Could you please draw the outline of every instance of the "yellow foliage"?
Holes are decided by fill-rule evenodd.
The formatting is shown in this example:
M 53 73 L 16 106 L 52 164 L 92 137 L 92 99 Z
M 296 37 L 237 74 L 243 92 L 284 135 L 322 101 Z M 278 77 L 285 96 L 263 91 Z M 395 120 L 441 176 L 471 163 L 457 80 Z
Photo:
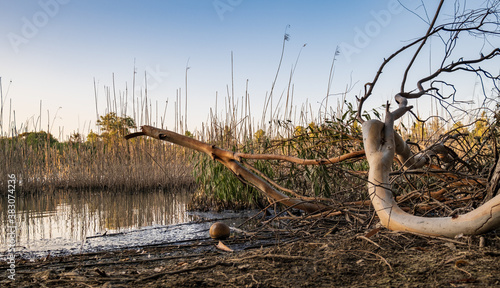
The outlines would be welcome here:
M 485 111 L 483 111 L 481 117 L 475 122 L 475 126 L 472 132 L 473 135 L 471 136 L 478 137 L 483 137 L 485 133 L 489 126 L 489 122 Z
M 265 132 L 261 129 L 259 129 L 259 130 L 255 132 L 254 137 L 257 141 L 258 141 L 262 140 L 265 136 Z

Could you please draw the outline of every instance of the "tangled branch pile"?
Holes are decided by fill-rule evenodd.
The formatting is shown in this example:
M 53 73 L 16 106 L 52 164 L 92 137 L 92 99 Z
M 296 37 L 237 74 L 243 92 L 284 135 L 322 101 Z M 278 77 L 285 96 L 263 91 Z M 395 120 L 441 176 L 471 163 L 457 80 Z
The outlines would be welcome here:
M 439 5 L 425 35 L 398 50 L 383 61 L 373 80 L 365 85 L 364 95 L 358 98 L 357 122 L 352 122 L 349 129 L 342 129 L 343 119 L 339 119 L 316 128 L 309 127 L 307 133 L 301 133 L 298 126 L 292 136 L 275 147 L 272 142 L 266 142 L 264 148 L 274 147 L 274 152 L 280 149 L 279 154 L 259 154 L 239 152 L 236 144 L 231 151 L 166 130 L 143 125 L 142 132 L 127 135 L 127 139 L 143 135 L 166 141 L 202 152 L 225 166 L 244 183 L 252 185 L 270 199 L 272 204 L 279 203 L 291 209 L 303 210 L 312 217 L 321 217 L 339 215 L 359 217 L 367 225 L 371 225 L 375 211 L 382 225 L 390 229 L 453 237 L 460 234 L 479 234 L 500 226 L 500 194 L 498 194 L 500 171 L 497 142 L 499 133 L 498 110 L 498 98 L 500 94 L 497 84 L 500 76 L 482 67 L 495 62 L 500 54 L 500 48 L 493 47 L 488 52 L 484 46 L 475 57 L 454 56 L 459 36 L 466 35 L 476 38 L 497 37 L 500 33 L 499 10 L 500 2 L 492 1 L 477 9 L 456 6 L 452 20 L 439 24 L 444 4 L 442 0 Z M 475 119 L 475 135 L 465 133 L 465 128 L 457 122 L 449 132 L 436 134 L 432 143 L 424 148 L 403 139 L 395 129 L 395 121 L 408 113 L 412 114 L 419 123 L 423 122 L 412 112 L 413 106 L 408 105 L 408 100 L 429 97 L 437 100 L 450 113 L 451 108 L 459 108 L 455 83 L 445 80 L 461 71 L 481 79 L 482 91 L 492 90 L 491 96 L 485 94 L 482 109 L 495 119 L 481 129 L 479 119 Z M 362 107 L 372 94 L 386 65 L 412 48 L 414 51 L 403 74 L 400 91 L 394 98 L 399 107 L 392 112 L 387 102 L 384 120 L 369 120 Z M 423 48 L 431 37 L 437 37 L 443 42 L 445 50 L 437 67 L 430 67 L 435 71 L 417 81 L 415 89 L 407 89 L 407 81 Z M 358 123 L 362 123 L 362 144 L 359 137 Z M 370 204 L 374 206 L 374 210 L 359 208 Z M 207 175 L 208 181 L 217 182 L 213 175 Z M 450 88 L 453 92 L 447 95 L 443 87 Z M 497 106 L 491 109 L 491 103 Z M 368 182 L 368 191 L 364 188 Z

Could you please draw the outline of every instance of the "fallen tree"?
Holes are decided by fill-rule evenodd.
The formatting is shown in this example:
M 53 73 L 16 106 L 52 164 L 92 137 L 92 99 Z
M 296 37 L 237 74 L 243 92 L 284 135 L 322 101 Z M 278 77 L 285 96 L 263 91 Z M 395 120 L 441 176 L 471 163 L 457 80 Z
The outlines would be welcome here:
M 127 135 L 127 139 L 143 135 L 166 141 L 207 154 L 213 159 L 221 163 L 235 174 L 241 181 L 252 185 L 277 202 L 310 213 L 320 212 L 322 216 L 343 214 L 342 208 L 326 204 L 328 199 L 301 196 L 300 194 L 285 188 L 260 173 L 249 164 L 244 163 L 243 159 L 279 160 L 304 165 L 325 165 L 365 156 L 369 163 L 368 190 L 370 201 L 382 225 L 392 230 L 415 232 L 430 235 L 452 237 L 462 234 L 468 235 L 484 233 L 500 226 L 500 194 L 498 194 L 500 160 L 497 157 L 497 163 L 490 174 L 485 203 L 481 206 L 468 213 L 446 217 L 425 217 L 409 214 L 399 207 L 393 195 L 390 175 L 393 168 L 394 159 L 397 158 L 403 170 L 414 169 L 432 165 L 432 157 L 438 157 L 445 162 L 460 160 L 451 148 L 447 147 L 443 141 L 434 144 L 420 153 L 413 153 L 408 144 L 394 129 L 394 121 L 409 113 L 413 107 L 408 105 L 408 99 L 418 99 L 424 97 L 434 97 L 443 105 L 454 107 L 456 91 L 453 84 L 440 79 L 446 73 L 466 72 L 481 78 L 481 84 L 484 92 L 484 79 L 491 82 L 494 96 L 500 95 L 500 91 L 496 85 L 500 77 L 478 66 L 500 55 L 500 49 L 495 47 L 487 53 L 480 52 L 478 57 L 469 59 L 462 57 L 451 59 L 461 33 L 468 33 L 473 36 L 496 36 L 500 32 L 498 1 L 488 2 L 487 7 L 476 9 L 456 8 L 454 18 L 449 22 L 440 25 L 436 24 L 445 1 L 440 3 L 425 35 L 404 46 L 383 61 L 372 82 L 365 84 L 364 95 L 358 99 L 358 119 L 362 124 L 364 151 L 355 151 L 347 154 L 326 159 L 301 159 L 296 157 L 281 155 L 261 155 L 233 152 L 170 131 L 142 125 L 142 132 Z M 405 69 L 400 92 L 394 97 L 399 107 L 391 112 L 387 102 L 385 121 L 362 119 L 363 105 L 371 95 L 386 65 L 395 58 L 413 47 L 417 48 Z M 430 37 L 437 37 L 444 42 L 445 52 L 437 69 L 417 82 L 415 91 L 408 92 L 405 86 L 413 65 Z M 455 91 L 449 95 L 443 95 L 438 85 L 452 87 Z M 469 180 L 459 180 L 452 185 L 466 185 Z M 442 192 L 435 192 L 430 197 L 442 197 Z M 442 35 L 448 35 L 448 40 Z M 483 180 L 474 180 L 479 183 Z
M 400 209 L 394 199 L 391 189 L 389 174 L 392 169 L 393 158 L 395 154 L 403 165 L 409 167 L 420 167 L 427 163 L 430 156 L 435 151 L 443 150 L 443 145 L 436 145 L 421 155 L 413 155 L 407 145 L 399 135 L 394 132 L 394 121 L 410 111 L 413 107 L 407 105 L 407 99 L 415 99 L 427 95 L 440 97 L 445 100 L 439 93 L 438 89 L 431 84 L 429 88 L 423 88 L 424 83 L 434 80 L 442 74 L 460 71 L 472 72 L 493 80 L 493 84 L 498 93 L 496 82 L 499 76 L 493 76 L 482 68 L 472 66 L 484 61 L 492 59 L 500 54 L 500 48 L 495 48 L 487 54 L 480 53 L 480 57 L 473 59 L 460 58 L 454 61 L 446 62 L 453 50 L 460 33 L 473 31 L 475 33 L 497 35 L 498 31 L 497 10 L 498 2 L 494 1 L 486 8 L 468 11 L 462 15 L 455 14 L 455 18 L 452 22 L 434 27 L 445 1 L 441 0 L 433 19 L 425 36 L 409 45 L 420 43 L 404 74 L 400 92 L 394 97 L 400 107 L 393 112 L 389 112 L 389 103 L 387 103 L 385 122 L 371 120 L 363 123 L 363 140 L 367 157 L 370 167 L 368 185 L 369 192 L 372 203 L 383 226 L 391 230 L 416 232 L 428 235 L 434 235 L 452 237 L 462 234 L 470 235 L 484 233 L 500 226 L 500 194 L 494 197 L 480 207 L 468 213 L 451 217 L 420 217 L 409 214 Z M 440 67 L 433 73 L 417 82 L 417 92 L 409 93 L 405 91 L 405 84 L 410 70 L 429 37 L 442 31 L 450 32 L 449 45 L 446 46 L 446 52 Z M 369 96 L 384 66 L 394 57 L 410 46 L 405 46 L 385 60 L 373 82 L 366 84 L 367 89 L 364 97 L 359 100 L 360 107 Z M 489 196 L 491 199 L 491 187 L 498 185 L 494 176 L 489 185 Z M 492 23 L 496 28 L 489 30 L 484 28 Z M 493 14 L 495 21 L 490 21 Z
M 409 150 L 406 144 L 394 131 L 394 121 L 398 113 L 397 111 L 392 113 L 387 110 L 385 121 L 373 120 L 368 121 L 363 124 L 363 138 L 365 146 L 366 156 L 370 165 L 368 181 L 368 189 L 372 205 L 375 209 L 382 225 L 392 230 L 415 232 L 428 235 L 454 237 L 461 234 L 468 235 L 484 233 L 500 226 L 500 194 L 474 210 L 466 214 L 449 217 L 420 217 L 409 214 L 398 207 L 391 190 L 389 175 L 392 169 L 392 165 L 395 154 L 399 157 L 405 157 L 404 152 Z

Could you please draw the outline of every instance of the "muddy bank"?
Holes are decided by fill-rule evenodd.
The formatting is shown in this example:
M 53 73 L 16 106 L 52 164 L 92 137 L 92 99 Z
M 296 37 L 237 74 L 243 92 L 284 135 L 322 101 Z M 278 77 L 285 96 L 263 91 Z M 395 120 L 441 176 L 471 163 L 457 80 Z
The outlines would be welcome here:
M 235 252 L 226 252 L 216 248 L 217 241 L 208 238 L 176 243 L 152 245 L 138 248 L 60 257 L 49 257 L 35 261 L 21 260 L 17 262 L 15 281 L 7 279 L 5 271 L 0 281 L 0 287 L 64 287 L 70 285 L 74 287 L 146 287 L 360 287 L 479 287 L 500 285 L 500 232 L 493 232 L 483 236 L 463 237 L 455 239 L 443 239 L 381 230 L 371 236 L 370 230 L 354 227 L 338 221 L 324 219 L 292 227 L 268 227 L 232 234 L 230 239 L 222 241 Z M 0 269 L 6 271 L 6 264 L 1 262 Z

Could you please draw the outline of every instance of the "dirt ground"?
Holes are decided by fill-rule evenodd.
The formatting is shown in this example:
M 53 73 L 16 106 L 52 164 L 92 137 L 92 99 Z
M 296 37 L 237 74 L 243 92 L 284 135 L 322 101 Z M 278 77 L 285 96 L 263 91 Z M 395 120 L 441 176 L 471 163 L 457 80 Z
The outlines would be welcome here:
M 216 248 L 217 241 L 209 238 L 170 245 L 159 245 L 132 248 L 127 250 L 86 254 L 61 257 L 50 257 L 33 262 L 26 260 L 17 260 L 16 281 L 9 280 L 5 271 L 0 281 L 0 286 L 5 287 L 218 287 L 473 287 L 500 286 L 500 230 L 486 235 L 448 239 L 393 232 L 382 229 L 362 229 L 336 221 L 323 219 L 304 223 L 297 223 L 293 226 L 260 228 L 252 233 L 233 233 L 230 238 L 221 242 L 235 251 L 227 252 Z M 7 265 L 0 261 L 0 270 L 6 271 Z

